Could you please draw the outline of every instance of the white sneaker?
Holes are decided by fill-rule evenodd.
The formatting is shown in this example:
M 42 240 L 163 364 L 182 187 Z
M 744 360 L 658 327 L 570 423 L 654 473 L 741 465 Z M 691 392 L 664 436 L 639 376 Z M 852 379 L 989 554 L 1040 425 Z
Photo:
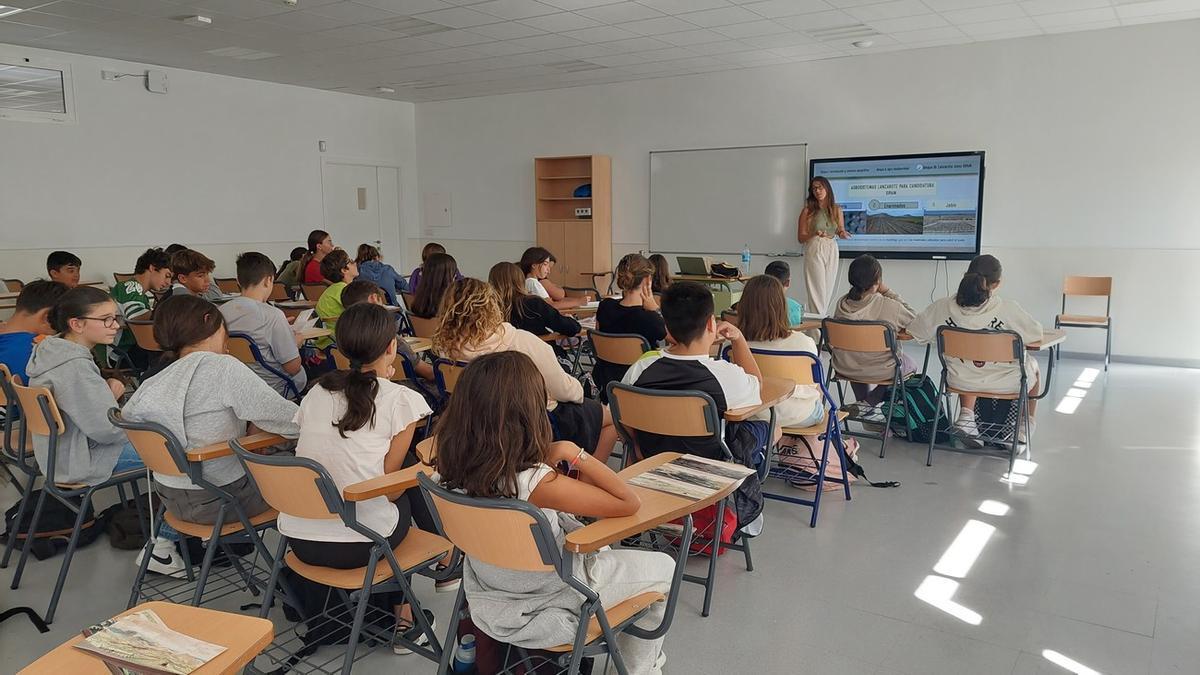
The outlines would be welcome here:
M 425 646 L 429 644 L 429 640 L 427 636 L 414 621 L 413 625 L 405 628 L 401 631 L 400 627 L 397 628 L 397 637 L 402 635 L 403 637 L 419 646 Z M 398 655 L 405 655 L 413 653 L 411 649 L 399 642 L 393 642 L 393 652 Z M 424 613 L 433 631 L 437 631 L 436 621 L 433 613 L 429 610 L 423 610 Z
M 156 538 L 151 553 L 151 558 L 147 567 L 149 572 L 177 578 L 184 578 L 186 574 L 186 566 L 181 555 L 177 552 L 174 542 L 161 538 Z M 146 552 L 144 547 L 136 558 L 136 565 L 140 567 Z
M 1020 425 L 1018 432 L 1018 445 L 1028 445 L 1029 441 L 1036 429 L 1036 420 L 1030 416 L 1028 423 L 1028 431 L 1027 433 L 1025 425 Z
M 960 412 L 956 421 L 951 431 L 953 435 L 959 439 L 965 447 L 972 449 L 978 449 L 983 448 L 984 444 L 979 437 L 979 432 L 973 412 L 965 409 Z

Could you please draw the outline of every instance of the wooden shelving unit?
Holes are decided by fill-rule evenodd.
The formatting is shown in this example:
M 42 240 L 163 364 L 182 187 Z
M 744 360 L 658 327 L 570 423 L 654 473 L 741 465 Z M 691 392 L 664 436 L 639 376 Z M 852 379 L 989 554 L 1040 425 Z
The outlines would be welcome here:
M 550 279 L 561 285 L 573 287 L 591 287 L 593 282 L 590 272 L 611 271 L 611 159 L 603 154 L 558 157 L 542 157 L 534 159 L 537 244 L 551 251 L 558 260 Z M 591 184 L 591 197 L 574 197 L 575 189 L 584 184 Z M 575 218 L 575 208 L 592 207 L 591 219 Z

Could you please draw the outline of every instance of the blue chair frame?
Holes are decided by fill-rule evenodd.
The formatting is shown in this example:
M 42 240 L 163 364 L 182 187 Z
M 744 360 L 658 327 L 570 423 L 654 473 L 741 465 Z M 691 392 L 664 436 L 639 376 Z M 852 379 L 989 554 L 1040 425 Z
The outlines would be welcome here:
M 271 374 L 283 380 L 285 384 L 285 388 L 290 394 L 289 398 L 297 401 L 301 398 L 301 394 L 293 379 L 285 373 L 267 363 L 262 354 L 261 350 L 252 337 L 245 333 L 239 332 L 230 332 L 227 336 L 231 339 L 240 339 L 246 341 L 256 363 L 265 370 Z

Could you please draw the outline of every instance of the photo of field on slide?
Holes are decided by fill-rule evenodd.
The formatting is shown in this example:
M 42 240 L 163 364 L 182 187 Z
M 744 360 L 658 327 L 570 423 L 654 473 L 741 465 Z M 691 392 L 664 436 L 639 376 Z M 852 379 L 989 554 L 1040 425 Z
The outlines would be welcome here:
M 956 213 L 951 212 L 947 213 L 926 214 L 924 218 L 924 233 L 953 234 L 969 234 L 976 232 L 977 222 L 977 215 L 973 212 L 962 212 Z

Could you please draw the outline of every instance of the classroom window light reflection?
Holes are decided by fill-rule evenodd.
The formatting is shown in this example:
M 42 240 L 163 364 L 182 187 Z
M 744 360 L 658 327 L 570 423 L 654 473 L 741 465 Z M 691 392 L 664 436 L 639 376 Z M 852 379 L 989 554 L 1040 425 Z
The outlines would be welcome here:
M 993 500 L 984 500 L 977 509 L 984 514 L 996 516 L 1004 516 L 1009 513 L 1010 507 L 1005 503 Z
M 1042 651 L 1042 656 L 1052 663 L 1076 675 L 1101 675 L 1101 673 L 1070 658 L 1054 650 L 1047 649 Z
M 1039 465 L 1035 462 L 1023 459 L 1016 459 L 1013 465 L 1013 472 L 1019 474 L 1030 476 L 1036 471 Z
M 1003 474 L 1000 480 L 1003 482 L 1008 483 L 1012 485 L 1023 486 L 1027 484 L 1029 480 L 1029 476 L 1014 472 L 1012 473 L 1007 473 Z
M 1085 382 L 1093 382 L 1097 378 L 1100 373 L 1100 370 L 1095 368 L 1085 368 L 1081 373 L 1078 379 Z
M 973 519 L 968 521 L 934 567 L 935 572 L 950 577 L 962 578 L 966 576 L 991 537 L 995 531 L 995 526 Z
M 982 618 L 980 614 L 956 602 L 952 599 L 959 586 L 958 582 L 942 577 L 934 575 L 928 575 L 923 581 L 915 592 L 914 596 L 932 606 L 968 624 L 975 626 L 980 625 Z
M 1055 409 L 1056 413 L 1070 415 L 1074 413 L 1087 395 L 1092 384 L 1098 376 L 1100 371 L 1095 368 L 1084 368 L 1077 379 L 1060 400 Z

